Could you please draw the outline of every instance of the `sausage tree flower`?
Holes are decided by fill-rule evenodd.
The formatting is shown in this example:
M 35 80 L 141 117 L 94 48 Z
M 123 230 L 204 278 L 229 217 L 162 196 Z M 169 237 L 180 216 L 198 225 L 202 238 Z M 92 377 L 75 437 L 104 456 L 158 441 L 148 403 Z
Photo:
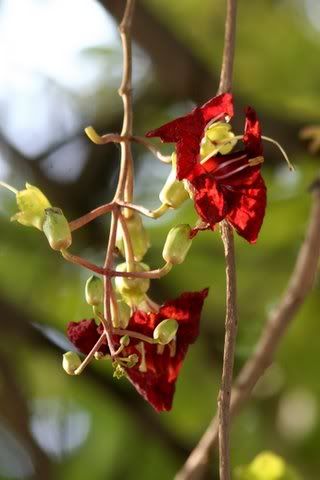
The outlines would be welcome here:
M 233 115 L 233 100 L 231 94 L 227 93 L 213 98 L 201 107 L 197 107 L 190 113 L 147 133 L 147 137 L 160 137 L 163 142 L 176 142 L 177 166 L 177 179 L 188 181 L 197 212 L 204 223 L 204 228 L 214 229 L 215 225 L 226 218 L 239 234 L 251 243 L 256 242 L 264 218 L 266 203 L 266 187 L 260 172 L 263 156 L 260 125 L 255 112 L 252 108 L 247 107 L 244 134 L 241 138 L 244 148 L 233 150 L 239 137 L 235 137 L 228 122 Z
M 120 347 L 122 357 L 121 369 L 136 389 L 158 412 L 171 410 L 175 388 L 175 384 L 185 356 L 190 345 L 194 343 L 198 336 L 200 319 L 203 303 L 208 293 L 208 288 L 199 292 L 185 292 L 176 299 L 165 302 L 157 311 L 147 311 L 137 310 L 132 314 L 128 326 L 128 332 L 133 332 L 142 338 L 147 338 L 151 341 L 144 341 L 131 335 L 129 344 L 121 341 L 121 336 L 113 333 L 112 338 L 115 348 Z M 67 329 L 68 338 L 81 353 L 88 354 L 97 342 L 103 332 L 102 325 L 97 325 L 94 320 L 83 320 L 79 322 L 69 322 Z M 166 332 L 168 326 L 173 327 L 176 322 L 178 326 L 177 332 L 173 340 L 171 328 L 169 333 L 168 344 L 163 344 L 163 336 Z M 161 342 L 153 338 L 153 333 L 160 324 L 164 325 Z M 99 354 L 109 354 L 106 341 L 99 348 Z M 118 363 L 115 375 L 121 375 Z

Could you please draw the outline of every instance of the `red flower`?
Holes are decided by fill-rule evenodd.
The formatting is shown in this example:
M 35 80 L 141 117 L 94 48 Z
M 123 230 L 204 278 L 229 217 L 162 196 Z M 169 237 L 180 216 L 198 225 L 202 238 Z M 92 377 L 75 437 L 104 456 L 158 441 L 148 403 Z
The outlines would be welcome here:
M 133 367 L 126 370 L 129 379 L 139 393 L 158 411 L 167 411 L 171 409 L 175 388 L 175 384 L 186 353 L 190 344 L 194 343 L 199 333 L 199 325 L 201 312 L 204 300 L 208 293 L 208 289 L 198 292 L 184 293 L 176 299 L 167 302 L 160 308 L 158 313 L 148 313 L 138 310 L 132 316 L 128 326 L 129 330 L 151 337 L 156 326 L 163 320 L 169 318 L 177 320 L 179 326 L 175 342 L 169 345 L 162 346 L 143 342 L 141 347 L 141 341 L 136 339 L 132 338 L 129 346 L 125 348 L 121 355 L 126 356 L 137 353 L 140 361 Z M 91 349 L 98 339 L 101 328 L 94 324 L 97 337 L 93 339 L 92 334 L 88 335 L 86 329 L 78 328 L 75 335 L 75 323 L 70 322 L 67 330 L 69 339 L 82 351 L 80 345 L 86 345 L 86 354 L 90 345 Z M 120 337 L 113 335 L 114 344 L 118 346 Z M 94 321 L 83 320 L 78 325 Z
M 200 150 L 200 143 L 206 127 L 209 122 L 211 123 L 227 116 L 233 117 L 233 98 L 231 94 L 227 93 L 213 98 L 200 107 L 196 107 L 190 114 L 176 119 L 164 125 L 157 129 L 151 131 L 146 134 L 147 137 L 160 137 L 163 142 L 176 143 L 177 163 L 177 178 L 180 180 L 187 178 L 197 163 Z
M 231 94 L 224 94 L 214 98 L 201 107 L 194 110 L 189 114 L 146 134 L 150 137 L 159 136 L 164 142 L 176 142 L 178 179 L 187 179 L 190 183 L 197 212 L 208 228 L 214 229 L 215 225 L 224 219 L 228 220 L 242 237 L 251 243 L 256 242 L 263 221 L 266 204 L 266 188 L 260 173 L 261 164 L 263 160 L 262 154 L 261 133 L 260 125 L 254 110 L 249 107 L 246 112 L 246 121 L 243 139 L 244 149 L 224 155 L 217 153 L 203 163 L 199 163 L 200 158 L 200 144 L 205 134 L 206 127 L 218 118 L 223 121 L 225 116 L 233 116 L 232 99 Z

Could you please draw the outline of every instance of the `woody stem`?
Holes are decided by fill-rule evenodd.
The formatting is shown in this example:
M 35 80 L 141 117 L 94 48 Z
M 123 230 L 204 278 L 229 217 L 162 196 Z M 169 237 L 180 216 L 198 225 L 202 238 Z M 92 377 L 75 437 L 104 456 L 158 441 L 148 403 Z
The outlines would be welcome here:
M 226 266 L 226 302 L 225 335 L 222 374 L 221 384 L 218 399 L 219 439 L 219 466 L 220 480 L 231 480 L 230 453 L 230 403 L 233 374 L 234 358 L 237 327 L 237 306 L 236 283 L 236 270 L 233 231 L 226 219 L 221 226 L 221 234 L 224 247 Z M 232 85 L 232 80 L 235 45 L 236 19 L 237 0 L 227 0 L 227 6 L 225 30 L 225 38 L 222 65 L 219 88 L 218 93 L 230 92 Z
M 119 89 L 119 94 L 122 98 L 124 114 L 123 115 L 123 125 L 121 135 L 126 138 L 120 142 L 121 149 L 120 172 L 116 191 L 113 203 L 118 200 L 131 201 L 133 189 L 133 167 L 131 147 L 130 141 L 128 137 L 132 137 L 132 124 L 133 120 L 132 103 L 132 62 L 131 39 L 131 29 L 135 0 L 127 0 L 124 15 L 119 27 L 122 44 L 123 54 L 123 73 L 121 85 Z M 111 296 L 113 287 L 110 276 L 104 275 L 104 317 L 107 323 L 107 327 L 104 325 L 110 351 L 112 356 L 115 352 L 110 332 L 112 327 L 111 316 Z M 112 210 L 110 231 L 108 245 L 104 264 L 104 268 L 107 272 L 111 269 L 113 261 L 113 255 L 115 250 L 116 236 L 119 217 L 121 213 L 118 206 Z

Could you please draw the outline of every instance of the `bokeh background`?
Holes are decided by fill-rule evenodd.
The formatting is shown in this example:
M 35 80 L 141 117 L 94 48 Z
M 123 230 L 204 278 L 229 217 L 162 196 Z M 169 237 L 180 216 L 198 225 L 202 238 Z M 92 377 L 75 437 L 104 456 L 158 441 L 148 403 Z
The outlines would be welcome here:
M 65 323 L 90 316 L 82 291 L 89 273 L 65 262 L 49 248 L 39 232 L 8 221 L 16 209 L 14 196 L 4 189 L 0 190 L 0 479 L 68 480 L 171 479 L 215 412 L 222 356 L 224 312 L 224 260 L 219 234 L 203 233 L 196 238 L 187 261 L 161 280 L 152 282 L 152 297 L 159 302 L 183 292 L 210 286 L 210 293 L 204 310 L 201 335 L 196 345 L 191 349 L 179 379 L 172 413 L 157 415 L 125 380 L 116 381 L 106 362 L 95 362 L 80 378 L 68 377 L 61 368 L 61 353 L 70 348 L 65 337 Z M 40 187 L 55 205 L 61 206 L 71 220 L 112 198 L 118 171 L 119 149 L 111 145 L 102 147 L 91 144 L 82 131 L 90 123 L 100 132 L 117 132 L 121 129 L 122 105 L 116 91 L 121 79 L 122 54 L 116 25 L 124 10 L 124 0 L 0 0 L 0 178 L 20 189 L 26 180 Z M 269 189 L 268 210 L 260 238 L 254 247 L 236 238 L 240 319 L 235 370 L 239 370 L 251 352 L 269 311 L 275 306 L 285 286 L 306 227 L 311 200 L 307 188 L 319 171 L 319 157 L 312 157 L 298 137 L 301 126 L 320 123 L 320 5 L 318 0 L 241 0 L 239 8 L 234 87 L 237 108 L 236 131 L 242 132 L 244 106 L 250 104 L 259 111 L 265 135 L 275 137 L 285 146 L 297 170 L 290 174 L 278 151 L 267 146 L 264 173 Z M 133 31 L 134 43 L 134 132 L 139 135 L 213 97 L 217 88 L 224 29 L 224 0 L 137 0 Z M 270 449 L 284 456 L 308 480 L 318 480 L 320 475 L 319 288 L 318 283 L 283 340 L 274 363 L 232 429 L 232 458 L 234 466 L 249 463 L 259 451 Z M 152 208 L 159 205 L 157 194 L 170 170 L 135 144 L 136 202 Z M 145 260 L 154 268 L 161 264 L 161 249 L 168 229 L 177 222 L 195 222 L 192 202 L 156 221 L 145 221 L 153 244 Z M 100 219 L 74 235 L 73 251 L 97 263 L 102 261 L 108 229 L 108 219 Z M 216 461 L 209 478 L 218 478 Z

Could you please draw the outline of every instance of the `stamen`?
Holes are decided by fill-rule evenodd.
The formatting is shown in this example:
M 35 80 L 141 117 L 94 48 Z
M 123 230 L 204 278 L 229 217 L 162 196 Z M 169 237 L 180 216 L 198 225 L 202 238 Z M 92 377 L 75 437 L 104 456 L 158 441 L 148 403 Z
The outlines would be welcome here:
M 218 180 L 219 180 L 227 178 L 249 167 L 251 167 L 259 164 L 263 162 L 263 160 L 261 162 L 261 158 L 263 159 L 263 157 L 262 157 L 257 157 L 251 160 L 255 161 L 256 159 L 260 159 L 260 160 L 256 163 L 250 163 L 250 161 L 244 165 L 239 167 L 236 169 L 224 175 L 216 176 L 213 177 Z
M 147 368 L 145 354 L 145 347 L 143 342 L 141 342 L 136 346 L 137 350 L 141 353 L 141 361 L 139 367 L 139 371 L 144 373 L 147 372 Z
M 19 191 L 5 182 L 1 181 L 0 182 L 0 186 L 1 186 L 9 190 L 15 194 L 19 193 L 17 192 Z
M 174 357 L 176 353 L 176 342 L 177 341 L 173 340 L 169 343 L 170 357 Z
M 246 154 L 244 154 L 234 159 L 226 161 L 220 164 L 219 165 L 215 171 L 214 173 L 232 164 L 245 159 L 246 158 Z
M 252 166 L 258 165 L 263 163 L 264 162 L 264 158 L 263 156 L 259 156 L 248 160 L 249 165 Z
M 164 351 L 165 345 L 159 344 L 157 346 L 157 354 L 162 355 Z
M 263 136 L 261 136 L 262 139 L 271 143 L 272 143 L 278 147 L 286 161 L 290 170 L 293 171 L 295 170 L 294 166 L 291 163 L 287 154 L 283 148 L 278 142 L 273 139 L 269 137 Z

